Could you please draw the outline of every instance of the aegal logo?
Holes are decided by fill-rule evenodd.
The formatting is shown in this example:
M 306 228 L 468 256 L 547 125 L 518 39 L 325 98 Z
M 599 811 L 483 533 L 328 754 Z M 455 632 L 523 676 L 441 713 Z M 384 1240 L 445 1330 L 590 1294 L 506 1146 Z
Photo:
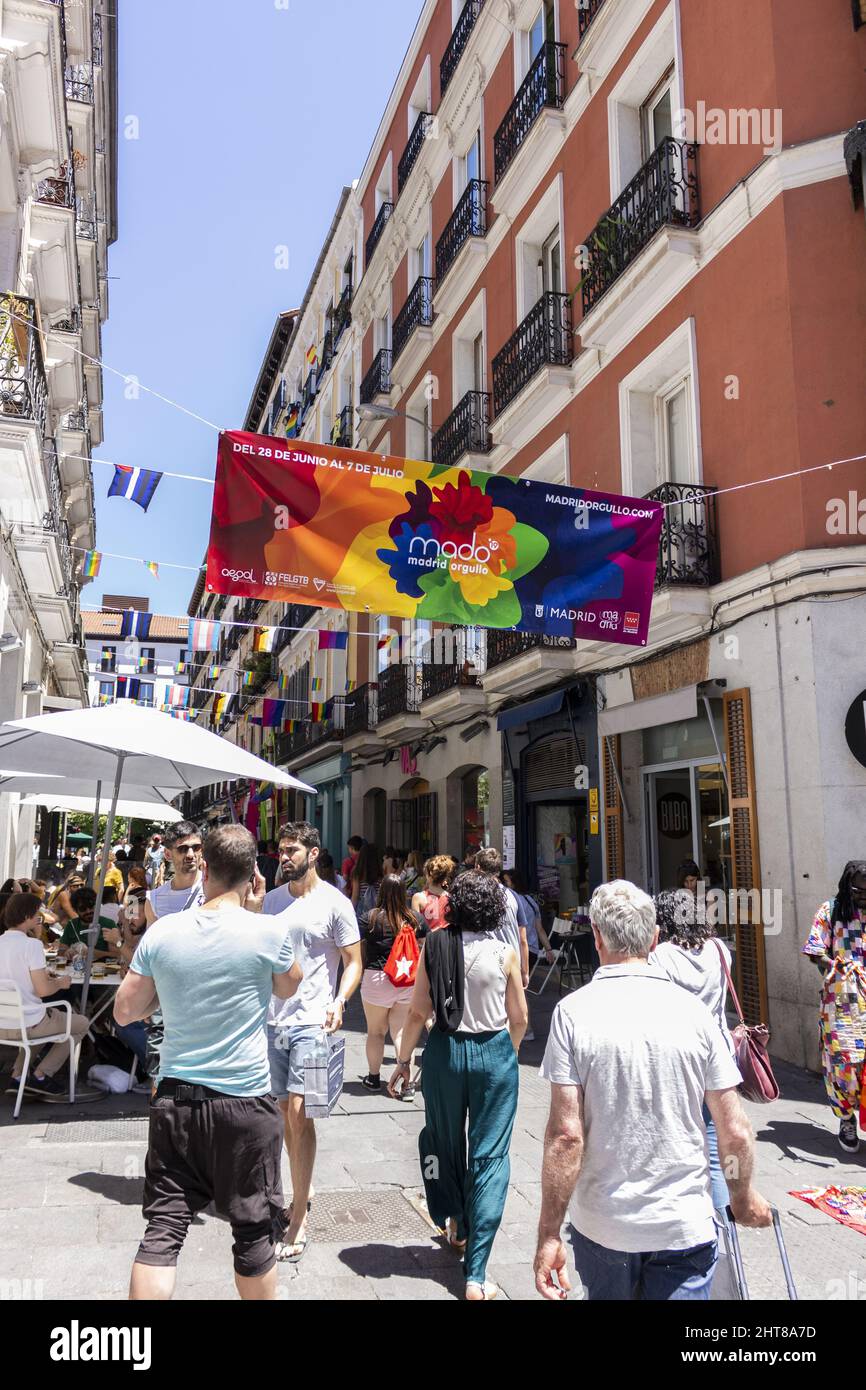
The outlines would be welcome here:
M 254 576 L 252 570 L 242 571 L 224 568 L 221 573 L 223 578 L 228 578 L 235 582 L 240 581 L 254 582 Z

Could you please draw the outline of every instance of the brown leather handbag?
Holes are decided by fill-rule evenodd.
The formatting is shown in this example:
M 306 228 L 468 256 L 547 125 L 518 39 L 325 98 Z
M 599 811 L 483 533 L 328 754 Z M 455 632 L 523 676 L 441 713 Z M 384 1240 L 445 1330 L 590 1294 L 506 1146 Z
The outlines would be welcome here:
M 730 993 L 739 1021 L 732 1033 L 737 1063 L 743 1081 L 737 1089 L 744 1098 L 754 1103 L 769 1103 L 779 1097 L 780 1089 L 774 1075 L 767 1049 L 769 1040 L 769 1030 L 766 1024 L 747 1025 L 733 983 L 725 955 L 720 943 L 713 938 L 727 982 Z

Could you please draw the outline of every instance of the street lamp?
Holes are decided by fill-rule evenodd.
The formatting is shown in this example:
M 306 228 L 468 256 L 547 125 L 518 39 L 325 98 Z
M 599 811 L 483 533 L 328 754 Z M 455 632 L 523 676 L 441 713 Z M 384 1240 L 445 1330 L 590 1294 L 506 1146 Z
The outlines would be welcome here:
M 428 423 L 422 419 L 397 410 L 386 405 L 362 404 L 355 408 L 360 419 L 374 419 L 385 420 L 401 418 L 420 425 L 426 431 L 429 427 Z

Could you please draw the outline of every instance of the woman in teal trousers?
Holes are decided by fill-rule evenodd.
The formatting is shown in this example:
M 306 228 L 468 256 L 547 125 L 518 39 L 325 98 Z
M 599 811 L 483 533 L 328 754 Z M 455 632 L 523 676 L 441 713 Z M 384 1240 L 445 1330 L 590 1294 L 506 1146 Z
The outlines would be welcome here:
M 510 1176 L 509 1149 L 518 1100 L 517 1052 L 529 1018 L 517 952 L 495 934 L 504 921 L 506 905 L 503 887 L 492 876 L 472 870 L 457 877 L 448 893 L 447 928 L 428 936 L 418 967 L 409 1016 L 403 1030 L 402 1051 L 388 1088 L 392 1096 L 409 1083 L 409 1062 L 431 1012 L 436 1018 L 424 1051 L 422 1084 L 427 1123 L 418 1140 L 428 1208 L 435 1223 L 448 1232 L 450 1246 L 464 1257 L 467 1301 L 495 1298 L 498 1289 L 486 1280 L 487 1264 L 504 1209 Z

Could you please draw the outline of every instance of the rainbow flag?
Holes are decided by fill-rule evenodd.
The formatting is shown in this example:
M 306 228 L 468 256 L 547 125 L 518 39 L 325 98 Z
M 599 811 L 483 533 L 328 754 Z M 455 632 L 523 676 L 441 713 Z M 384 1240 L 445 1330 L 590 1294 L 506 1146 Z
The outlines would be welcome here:
M 144 566 L 155 578 L 159 578 L 159 568 L 157 562 L 149 561 L 144 561 Z
M 278 693 L 281 697 L 285 696 L 288 690 L 288 675 L 284 670 L 280 670 L 278 677 Z
M 244 671 L 242 679 L 242 685 L 247 688 L 253 684 L 255 673 L 252 671 Z
M 209 679 L 216 680 L 220 677 L 221 667 L 218 665 L 212 665 L 209 669 Z
M 311 704 L 311 720 L 315 723 L 322 722 L 325 717 L 325 706 L 323 703 L 313 702 Z
M 288 414 L 285 427 L 285 435 L 287 439 L 295 438 L 298 430 L 299 412 L 297 405 L 293 405 Z
M 323 678 L 315 677 L 312 678 L 311 687 L 313 692 L 320 692 L 323 688 Z
M 82 575 L 86 578 L 93 578 L 98 576 L 100 569 L 102 558 L 102 553 L 95 550 L 86 550 L 82 566 Z
M 258 653 L 268 653 L 272 652 L 275 637 L 276 629 L 272 627 L 257 628 L 254 643 L 254 650 Z
M 345 684 L 345 690 L 346 694 L 354 692 L 357 686 L 357 682 L 354 680 L 347 680 Z

